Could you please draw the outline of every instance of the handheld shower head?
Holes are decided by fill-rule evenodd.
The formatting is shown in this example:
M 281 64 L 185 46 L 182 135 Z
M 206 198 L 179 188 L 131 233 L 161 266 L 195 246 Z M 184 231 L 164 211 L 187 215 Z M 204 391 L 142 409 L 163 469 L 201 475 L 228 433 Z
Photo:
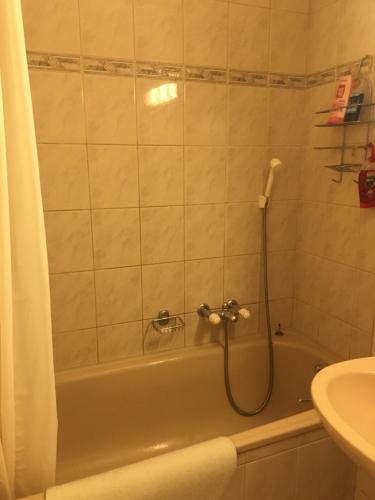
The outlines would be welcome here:
M 259 204 L 260 208 L 265 208 L 270 197 L 274 180 L 274 176 L 276 171 L 280 169 L 283 165 L 280 159 L 276 158 L 273 158 L 270 162 L 270 167 L 264 194 L 259 197 Z

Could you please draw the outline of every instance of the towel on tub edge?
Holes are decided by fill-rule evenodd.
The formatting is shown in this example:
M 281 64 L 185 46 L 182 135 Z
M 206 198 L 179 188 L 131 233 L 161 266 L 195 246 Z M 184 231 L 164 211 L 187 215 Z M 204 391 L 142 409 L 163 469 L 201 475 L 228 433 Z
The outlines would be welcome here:
M 234 444 L 229 438 L 221 437 L 133 464 L 48 489 L 46 493 L 46 500 L 220 500 L 237 466 L 237 454 Z

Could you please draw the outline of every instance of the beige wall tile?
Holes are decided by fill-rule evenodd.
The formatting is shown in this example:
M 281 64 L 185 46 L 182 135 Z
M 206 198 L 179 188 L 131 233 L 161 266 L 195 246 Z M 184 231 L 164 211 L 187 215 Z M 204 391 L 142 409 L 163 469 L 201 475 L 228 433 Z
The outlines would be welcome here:
M 183 37 L 182 14 L 182 0 L 134 0 L 135 16 L 135 52 L 137 60 L 156 61 L 162 61 L 174 63 L 181 63 L 183 58 Z
M 91 197 L 92 208 L 106 208 L 135 207 L 139 205 L 138 182 L 138 165 L 137 148 L 134 146 L 106 146 L 88 146 L 88 154 L 90 181 Z
M 153 79 L 145 79 L 139 78 L 137 81 L 137 98 L 138 140 L 140 144 L 159 145 L 182 145 L 183 137 L 182 125 L 183 121 L 183 88 L 181 82 L 171 82 Z
M 223 302 L 223 259 L 198 260 L 185 262 L 185 311 L 190 312 L 195 311 L 201 303 L 208 303 L 211 308 L 217 308 L 221 306 Z
M 135 102 L 134 79 L 120 76 L 109 76 L 84 74 L 84 89 L 88 143 L 97 144 L 136 144 L 136 129 Z
M 319 309 L 309 304 L 303 302 L 297 299 L 294 299 L 293 310 L 293 323 L 292 321 L 293 328 L 307 336 L 316 341 L 317 340 L 319 323 Z
M 98 346 L 99 362 L 105 362 L 142 355 L 143 351 L 142 328 L 142 321 L 127 323 L 97 328 L 98 340 Z
M 225 148 L 221 147 L 186 147 L 184 156 L 185 164 L 185 204 L 213 203 L 225 202 L 226 159 L 227 153 Z
M 256 253 L 260 253 L 260 244 L 261 226 L 260 211 L 258 205 L 254 203 L 242 203 L 240 204 L 228 204 L 226 207 L 226 249 L 225 254 L 228 256 Z
M 325 8 L 311 13 L 309 17 L 309 29 L 308 33 L 309 39 L 307 63 L 307 70 L 310 72 L 315 72 L 335 66 L 337 61 L 338 32 L 339 10 L 339 2 L 333 2 Z
M 53 53 L 61 53 L 76 54 L 80 52 L 79 20 L 78 11 L 78 4 L 77 0 L 22 0 L 22 11 L 27 51 L 39 51 Z
M 269 207 L 268 214 L 268 251 L 274 251 L 293 250 L 296 246 L 297 216 L 298 206 L 298 201 L 272 201 Z
M 360 229 L 360 216 L 359 209 L 355 208 L 335 205 L 327 205 L 324 229 L 325 233 L 324 238 L 324 256 L 341 263 L 355 266 L 357 259 L 357 250 L 359 242 L 358 238 L 363 237 L 359 234 L 362 227 Z
M 349 238 L 349 231 L 353 231 L 351 237 L 354 239 L 358 234 L 354 225 L 358 223 L 358 214 L 359 216 L 359 228 L 358 249 L 357 266 L 362 269 L 372 272 L 375 272 L 375 265 L 373 252 L 375 237 L 374 231 L 375 215 L 372 210 L 362 210 L 359 215 L 357 210 L 353 209 L 349 212 L 347 208 L 346 213 L 350 212 L 350 219 L 344 219 L 346 223 L 344 228 L 342 230 L 347 238 Z M 351 259 L 355 247 L 349 244 L 345 237 L 344 243 L 343 241 L 338 242 L 338 244 L 346 244 L 346 249 L 345 256 L 350 254 Z M 344 207 L 341 211 L 345 211 Z M 351 264 L 353 261 L 350 259 Z
M 131 0 L 107 0 L 104 2 L 101 0 L 80 0 L 79 4 L 80 10 L 80 21 L 81 27 L 82 49 L 83 54 L 111 58 L 134 59 L 133 9 Z
M 169 310 L 170 314 L 182 313 L 184 310 L 184 263 L 182 262 L 148 265 L 142 267 L 143 301 L 143 314 L 144 318 L 156 318 L 159 310 Z
M 140 320 L 142 316 L 141 279 L 141 271 L 140 267 L 129 267 L 95 271 L 97 312 L 97 324 L 101 326 L 132 321 Z
M 177 207 L 163 207 L 141 208 L 141 229 L 142 251 L 142 264 L 148 264 L 184 260 L 184 211 L 183 207 L 175 206 Z
M 282 9 L 292 11 L 301 12 L 306 14 L 309 13 L 309 0 L 271 0 L 271 7 L 278 9 Z
M 297 491 L 297 498 L 300 500 L 315 500 L 319 498 L 326 498 L 332 500 L 348 500 L 353 499 L 355 474 L 355 467 L 351 462 L 336 446 L 330 439 L 324 439 L 298 449 L 299 457 Z M 314 478 L 313 482 L 310 478 Z
M 260 270 L 260 256 L 256 254 L 251 255 L 228 257 L 225 260 L 224 296 L 227 298 L 235 298 L 242 304 L 258 302 L 259 298 Z
M 34 70 L 30 70 L 30 77 L 37 142 L 64 143 L 85 143 L 84 115 L 83 108 L 81 74 L 62 72 L 49 72 Z
M 302 191 L 300 187 L 301 183 L 301 165 L 306 162 L 306 149 L 299 147 L 277 147 L 269 149 L 268 157 L 269 161 L 273 158 L 280 158 L 283 164 L 283 168 L 277 171 L 277 176 L 272 189 L 272 200 L 296 200 L 301 197 Z M 264 173 L 268 176 L 268 168 Z
M 225 85 L 215 84 L 192 83 L 188 82 L 185 85 L 185 96 L 184 139 L 186 145 L 225 145 L 226 137 L 226 97 L 227 91 Z
M 230 4 L 229 61 L 230 68 L 263 71 L 268 71 L 269 25 L 269 10 L 250 6 L 236 4 Z
M 87 329 L 78 331 L 58 334 L 53 337 L 54 365 L 56 371 L 65 370 L 72 368 L 86 366 L 96 364 L 98 360 L 97 351 L 97 338 L 95 329 Z
M 305 74 L 306 68 L 307 33 L 308 27 L 308 19 L 307 15 L 298 13 L 275 10 L 271 15 L 271 38 L 270 61 L 270 70 L 274 72 Z
M 231 202 L 252 201 L 257 201 L 259 194 L 263 192 L 263 174 L 265 166 L 266 156 L 266 152 L 264 148 L 260 147 L 255 148 L 247 147 L 231 147 L 228 151 L 228 168 L 227 191 L 227 201 Z
M 140 264 L 140 233 L 139 208 L 128 208 L 126 209 L 111 209 L 93 210 L 92 215 L 94 256 L 95 268 L 110 268 L 126 266 L 134 266 Z
M 354 269 L 331 261 L 322 260 L 322 270 L 320 278 L 321 288 L 320 309 L 324 312 L 328 313 L 344 321 L 349 322 L 352 317 L 352 310 L 354 295 L 354 289 L 356 273 Z
M 223 2 L 214 0 L 207 0 L 203 2 L 200 0 L 187 0 L 184 4 L 184 34 L 185 56 L 185 64 L 208 66 L 213 66 L 226 67 L 227 63 L 227 30 L 228 8 L 227 4 Z
M 298 90 L 270 88 L 270 105 L 271 115 L 269 129 L 269 144 L 272 146 L 298 146 L 303 145 L 303 140 L 305 136 L 306 128 L 306 123 L 304 115 L 304 92 Z M 274 117 L 271 113 L 275 113 Z
M 38 152 L 43 204 L 44 210 L 65 210 L 90 208 L 90 203 L 87 160 L 86 147 L 81 145 L 43 144 L 38 145 Z
M 218 205 L 207 205 L 187 206 L 185 210 L 185 246 L 186 244 L 185 257 L 188 259 L 194 259 L 216 257 L 224 256 L 224 218 L 225 216 L 224 205 Z
M 335 318 L 328 314 L 321 311 L 320 314 L 319 320 L 318 343 L 344 359 L 348 359 L 350 355 L 350 341 L 353 328 L 351 326 L 339 319 Z M 340 335 L 336 335 L 338 331 Z
M 221 337 L 222 339 L 222 325 L 213 325 L 205 319 L 199 317 L 196 312 L 185 314 L 185 341 L 187 346 L 196 345 L 200 345 L 209 343 L 214 342 L 218 342 Z
M 268 110 L 268 96 L 269 90 L 265 88 L 260 88 L 241 86 L 231 86 L 229 89 L 229 144 L 235 146 L 258 146 L 267 144 Z
M 77 273 L 70 273 L 51 275 L 50 280 L 51 303 L 52 323 L 54 333 L 57 332 L 90 328 L 96 326 L 95 313 L 95 303 L 94 280 L 93 272 L 81 272 Z
M 297 472 L 297 451 L 294 450 L 276 455 L 269 458 L 253 462 L 245 466 L 245 498 L 248 500 L 258 500 L 260 497 L 263 500 L 293 500 L 295 497 L 295 492 Z
M 271 300 L 274 299 L 288 298 L 293 297 L 294 293 L 295 252 L 291 251 L 285 251 L 281 252 L 273 252 L 268 254 L 269 278 L 269 295 Z
M 182 205 L 184 197 L 183 192 L 183 151 L 182 147 L 168 146 L 144 146 L 139 148 L 139 165 L 140 187 L 140 200 L 141 206 Z
M 46 236 L 47 242 L 49 266 L 50 273 L 79 271 L 93 269 L 92 239 L 91 222 L 90 213 L 87 209 L 83 211 L 68 211 L 46 212 L 45 217 Z
M 340 64 L 360 58 L 367 54 L 372 54 L 375 41 L 375 34 L 373 28 L 373 18 L 375 14 L 375 6 L 371 0 L 364 0 L 354 3 L 349 0 L 342 0 L 340 7 L 339 27 L 338 40 L 338 63 Z
M 295 273 L 295 277 L 294 296 L 302 301 L 315 306 L 319 309 L 320 303 L 320 293 L 321 291 L 320 280 L 322 265 L 322 259 L 316 256 L 299 252 L 296 252 Z
M 350 359 L 360 358 L 365 357 L 371 356 L 372 346 L 372 340 L 373 342 L 372 334 L 367 332 L 363 332 L 360 330 L 353 328 L 350 330 L 349 345 L 349 355 Z
M 354 289 L 353 293 L 354 297 L 353 301 L 352 322 L 356 327 L 366 332 L 372 332 L 374 326 L 375 304 L 375 298 L 374 294 L 375 286 L 375 274 L 370 273 L 358 270 L 355 271 L 354 285 Z

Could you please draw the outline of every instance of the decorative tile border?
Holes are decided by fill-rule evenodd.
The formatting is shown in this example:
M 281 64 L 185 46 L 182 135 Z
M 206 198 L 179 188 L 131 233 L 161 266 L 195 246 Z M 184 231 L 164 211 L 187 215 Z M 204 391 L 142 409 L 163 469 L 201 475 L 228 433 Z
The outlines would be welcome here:
M 127 76 L 134 76 L 134 63 L 126 61 L 118 60 L 113 60 L 93 58 L 83 58 L 83 72 L 90 73 L 113 74 Z
M 183 67 L 179 66 L 166 65 L 157 63 L 149 62 L 136 62 L 136 72 L 137 76 L 141 76 L 148 77 L 168 79 L 174 80 L 183 78 Z
M 306 89 L 306 80 L 305 76 L 297 75 L 272 74 L 271 74 L 270 73 L 269 82 L 270 87 L 278 87 L 296 89 Z
M 255 86 L 264 86 L 262 87 L 268 86 L 268 73 L 257 73 L 244 71 L 234 70 L 229 70 L 229 83 L 235 84 Z
M 373 56 L 367 56 L 355 61 L 307 75 L 296 75 L 255 72 L 221 68 L 209 68 L 193 66 L 183 66 L 152 62 L 129 61 L 71 55 L 49 54 L 44 53 L 28 52 L 27 56 L 29 68 L 60 71 L 80 72 L 102 74 L 107 74 L 131 77 L 135 75 L 141 77 L 177 80 L 197 81 L 214 83 L 253 86 L 284 88 L 301 90 L 333 82 L 342 76 L 350 74 L 367 73 L 371 72 L 373 65 Z
M 223 83 L 223 84 L 227 83 L 227 71 L 224 69 L 218 69 L 195 67 L 185 67 L 185 79 L 188 80 L 201 81 L 215 83 Z
M 68 71 L 79 72 L 81 68 L 80 67 L 80 56 L 74 56 L 54 55 L 41 53 L 29 52 L 27 54 L 28 68 L 51 70 Z

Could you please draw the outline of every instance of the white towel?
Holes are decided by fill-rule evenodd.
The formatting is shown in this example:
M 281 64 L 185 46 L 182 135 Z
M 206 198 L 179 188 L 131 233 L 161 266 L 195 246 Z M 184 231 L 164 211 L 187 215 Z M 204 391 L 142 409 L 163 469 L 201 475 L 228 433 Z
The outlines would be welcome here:
M 205 442 L 120 468 L 48 489 L 46 493 L 46 500 L 219 500 L 236 468 L 237 462 L 237 456 L 235 446 L 229 438 L 222 437 Z

